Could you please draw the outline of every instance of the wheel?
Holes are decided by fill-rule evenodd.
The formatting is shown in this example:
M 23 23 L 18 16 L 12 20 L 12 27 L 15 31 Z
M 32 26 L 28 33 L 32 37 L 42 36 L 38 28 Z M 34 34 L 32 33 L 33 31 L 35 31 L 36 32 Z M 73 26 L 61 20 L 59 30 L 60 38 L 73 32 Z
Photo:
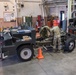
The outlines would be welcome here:
M 75 43 L 74 39 L 70 38 L 66 40 L 65 46 L 65 50 L 64 51 L 72 52 L 73 51 L 75 47 Z
M 17 52 L 19 58 L 23 61 L 28 61 L 32 59 L 34 55 L 34 53 L 33 46 L 28 45 L 30 46 L 26 45 L 23 45 L 25 46 L 21 46 Z

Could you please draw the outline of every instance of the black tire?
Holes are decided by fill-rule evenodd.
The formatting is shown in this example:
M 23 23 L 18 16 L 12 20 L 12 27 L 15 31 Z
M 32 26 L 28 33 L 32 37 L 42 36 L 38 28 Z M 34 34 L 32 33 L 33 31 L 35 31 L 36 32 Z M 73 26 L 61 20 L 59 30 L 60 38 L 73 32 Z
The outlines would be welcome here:
M 23 45 L 25 46 L 21 46 L 17 51 L 18 57 L 19 57 L 21 61 L 29 61 L 33 58 L 34 54 L 33 46 L 31 45 Z
M 75 40 L 72 38 L 70 38 L 66 40 L 65 45 L 64 51 L 71 52 L 74 50 L 75 46 Z

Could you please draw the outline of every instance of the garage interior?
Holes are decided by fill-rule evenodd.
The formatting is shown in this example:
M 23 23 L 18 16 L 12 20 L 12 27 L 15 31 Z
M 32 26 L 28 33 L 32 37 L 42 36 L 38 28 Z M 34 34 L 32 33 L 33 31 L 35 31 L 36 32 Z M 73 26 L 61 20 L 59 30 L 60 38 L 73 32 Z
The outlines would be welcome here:
M 76 75 L 76 50 L 75 46 L 76 32 L 76 0 L 0 0 L 0 11 L 1 9 L 0 16 L 0 75 Z M 55 33 L 53 29 L 54 25 L 55 24 L 59 29 L 57 30 L 60 30 L 59 34 L 55 35 Z M 57 20 L 59 21 L 55 23 L 53 22 Z M 58 41 L 58 39 L 60 40 L 62 41 Z M 57 43 L 56 44 L 56 45 L 53 44 Z M 56 48 L 53 47 L 56 46 Z M 57 39 L 56 37 L 57 35 Z M 59 49 L 60 47 L 60 51 Z

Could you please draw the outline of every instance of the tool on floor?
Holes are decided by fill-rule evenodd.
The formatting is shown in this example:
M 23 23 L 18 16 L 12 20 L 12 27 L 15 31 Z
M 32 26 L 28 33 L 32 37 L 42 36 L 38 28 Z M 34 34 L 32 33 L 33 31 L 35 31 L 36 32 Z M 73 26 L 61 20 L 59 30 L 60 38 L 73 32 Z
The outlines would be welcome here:
M 39 47 L 38 52 L 37 58 L 39 59 L 43 59 L 44 57 L 42 53 L 42 48 L 40 48 Z

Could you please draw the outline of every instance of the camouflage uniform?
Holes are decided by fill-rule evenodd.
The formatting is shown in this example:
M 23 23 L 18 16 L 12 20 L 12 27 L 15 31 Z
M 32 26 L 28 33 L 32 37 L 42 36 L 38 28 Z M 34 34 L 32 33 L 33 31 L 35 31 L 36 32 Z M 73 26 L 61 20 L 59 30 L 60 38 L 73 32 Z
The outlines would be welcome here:
M 52 30 L 54 33 L 54 39 L 53 40 L 54 48 L 55 50 L 58 45 L 58 50 L 61 50 L 61 41 L 60 28 L 57 26 L 56 26 L 52 28 Z M 58 42 L 58 43 L 57 44 L 57 42 Z

